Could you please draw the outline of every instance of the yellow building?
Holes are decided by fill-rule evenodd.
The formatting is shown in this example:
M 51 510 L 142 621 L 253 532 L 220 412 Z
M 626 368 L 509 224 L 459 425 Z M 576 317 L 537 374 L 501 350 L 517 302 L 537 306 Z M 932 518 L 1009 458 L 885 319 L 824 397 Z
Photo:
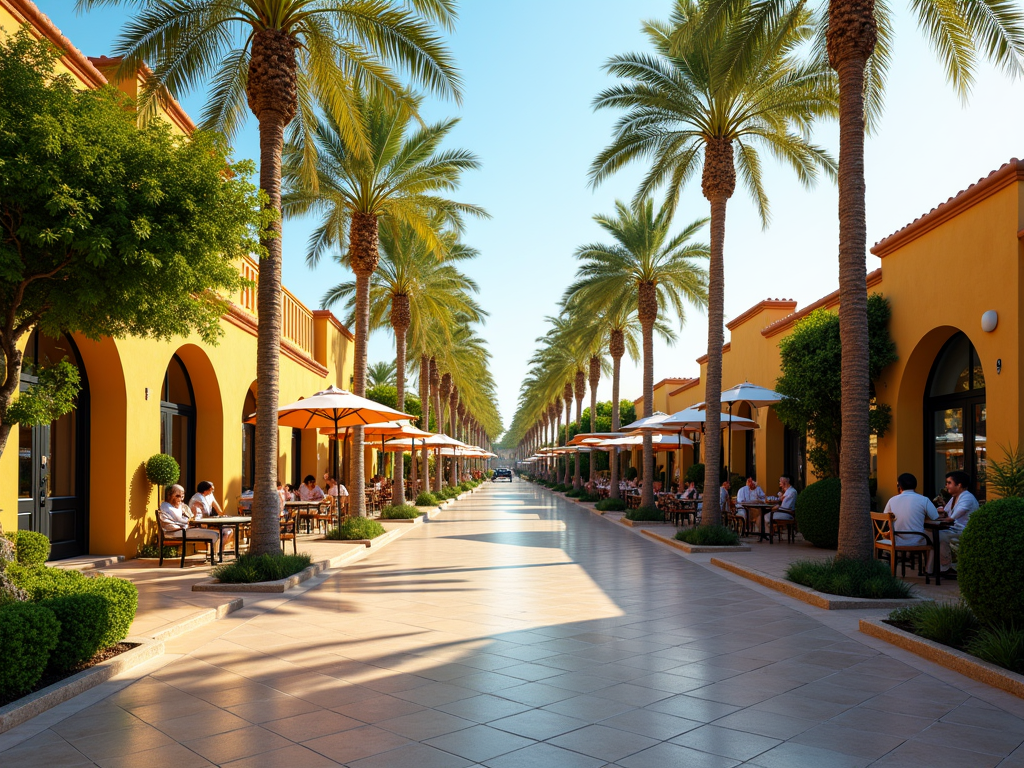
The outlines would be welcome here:
M 893 421 L 888 433 L 872 444 L 872 461 L 882 503 L 894 493 L 897 474 L 908 471 L 918 476 L 921 491 L 932 496 L 941 488 L 946 472 L 961 468 L 971 475 L 981 499 L 986 497 L 985 479 L 987 458 L 1002 459 L 1004 447 L 1022 445 L 1021 330 L 1024 283 L 1021 239 L 1024 235 L 1024 162 L 1014 159 L 872 247 L 883 266 L 868 275 L 869 291 L 885 295 L 892 309 L 890 329 L 899 358 L 875 383 L 877 400 L 892 407 Z M 798 311 L 794 301 L 770 299 L 760 302 L 726 324 L 731 336 L 723 349 L 723 390 L 746 381 L 772 389 L 780 374 L 779 343 L 802 317 L 819 308 L 838 310 L 837 291 Z M 764 488 L 774 490 L 780 473 L 792 474 L 800 484 L 815 480 L 806 466 L 804 439 L 781 424 L 770 407 L 751 413 L 745 406 L 735 413 L 756 419 L 761 429 L 734 435 L 730 465 L 736 473 L 754 472 Z M 654 409 L 673 413 L 703 400 L 707 357 L 700 357 L 701 377 L 672 387 L 667 379 L 654 391 Z M 683 450 L 684 469 L 693 461 L 693 452 Z M 665 454 L 658 454 L 659 472 L 669 460 Z
M 26 341 L 26 354 L 36 360 L 70 358 L 79 365 L 84 386 L 75 411 L 50 425 L 13 431 L 0 462 L 0 521 L 7 531 L 19 527 L 49 534 L 55 559 L 84 553 L 133 555 L 153 530 L 157 491 L 147 481 L 143 462 L 160 451 L 175 456 L 182 469 L 182 482 L 189 494 L 199 480 L 213 481 L 219 501 L 233 509 L 236 497 L 252 483 L 254 428 L 242 420 L 254 412 L 259 391 L 256 379 L 256 291 L 252 289 L 235 296 L 221 323 L 224 334 L 217 346 L 206 345 L 197 336 L 166 343 L 132 338 L 94 341 L 75 335 L 54 340 L 34 333 Z M 280 403 L 292 402 L 332 385 L 349 388 L 353 368 L 352 335 L 328 310 L 310 310 L 285 289 L 280 375 Z M 102 87 L 107 81 L 102 72 L 117 64 L 114 59 L 87 59 L 29 0 L 0 0 L 0 28 L 10 35 L 24 23 L 65 52 L 62 66 L 86 88 Z M 331 445 L 314 430 L 287 429 L 279 430 L 279 480 L 296 484 L 306 473 L 319 477 L 331 465 Z M 161 114 L 185 135 L 195 128 L 189 117 L 173 102 Z M 258 265 L 247 259 L 239 265 L 245 277 L 258 280 Z M 133 96 L 137 81 L 119 86 Z M 28 386 L 33 380 L 29 370 L 22 380 Z

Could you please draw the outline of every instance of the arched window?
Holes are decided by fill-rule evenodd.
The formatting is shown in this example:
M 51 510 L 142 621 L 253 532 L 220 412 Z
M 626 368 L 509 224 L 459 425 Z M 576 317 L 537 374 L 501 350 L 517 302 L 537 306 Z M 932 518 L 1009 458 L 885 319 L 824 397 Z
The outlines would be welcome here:
M 925 494 L 936 495 L 944 486 L 946 472 L 962 469 L 971 476 L 974 493 L 979 500 L 984 500 L 986 492 L 985 472 L 986 462 L 986 404 L 984 371 L 975 349 L 965 334 L 957 333 L 947 341 L 937 356 L 928 380 L 925 408 Z
M 25 390 L 36 384 L 38 369 L 67 359 L 79 368 L 82 387 L 74 410 L 49 424 L 40 426 L 18 425 L 18 528 L 47 534 L 51 541 L 51 558 L 56 560 L 78 555 L 87 551 L 88 523 L 88 495 L 86 488 L 88 473 L 88 379 L 77 348 L 71 338 L 63 333 L 55 339 L 34 330 L 27 343 L 20 389 Z
M 186 488 L 186 498 L 195 490 L 195 461 L 196 413 L 194 393 L 188 371 L 180 358 L 175 354 L 166 368 L 161 397 L 161 452 L 175 457 L 181 469 L 180 483 Z
M 253 488 L 255 471 L 255 425 L 244 422 L 256 411 L 256 397 L 251 387 L 246 395 L 243 407 L 242 418 L 242 475 L 241 486 L 243 491 Z

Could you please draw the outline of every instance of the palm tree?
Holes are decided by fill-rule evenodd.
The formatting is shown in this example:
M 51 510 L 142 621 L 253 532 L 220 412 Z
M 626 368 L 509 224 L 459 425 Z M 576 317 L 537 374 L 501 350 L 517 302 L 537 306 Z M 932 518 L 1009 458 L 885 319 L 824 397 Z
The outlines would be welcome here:
M 792 167 L 803 184 L 812 185 L 820 168 L 833 175 L 836 166 L 825 151 L 809 142 L 808 131 L 818 117 L 836 114 L 836 92 L 830 70 L 819 61 L 801 62 L 794 51 L 814 36 L 809 13 L 799 3 L 778 16 L 762 35 L 751 34 L 751 5 L 738 3 L 718 26 L 706 26 L 706 33 L 685 36 L 681 45 L 679 29 L 701 26 L 706 7 L 692 0 L 676 0 L 670 23 L 648 22 L 643 26 L 656 54 L 629 54 L 613 58 L 605 68 L 626 81 L 598 95 L 595 107 L 628 109 L 616 126 L 614 139 L 592 164 L 591 181 L 595 186 L 631 160 L 646 159 L 651 165 L 636 196 L 643 199 L 661 184 L 668 186 L 666 205 L 674 205 L 685 182 L 701 169 L 701 190 L 711 206 L 708 357 L 705 393 L 707 407 L 705 488 L 718 488 L 720 478 L 722 354 L 724 339 L 724 241 L 727 204 L 735 189 L 737 169 L 755 200 L 763 223 L 767 225 L 770 206 L 762 183 L 759 145 Z M 721 523 L 718 495 L 707 494 L 702 519 L 708 526 Z M 646 308 L 641 302 L 641 322 Z
M 613 238 L 614 244 L 590 243 L 577 249 L 576 257 L 582 262 L 578 269 L 578 278 L 572 289 L 574 300 L 594 311 L 617 317 L 635 307 L 642 332 L 644 380 L 644 417 L 652 415 L 654 357 L 653 338 L 660 307 L 670 308 L 682 324 L 685 320 L 685 303 L 703 308 L 707 301 L 707 272 L 694 261 L 708 257 L 707 244 L 689 242 L 708 221 L 702 218 L 690 224 L 673 237 L 669 235 L 675 200 L 668 200 L 656 212 L 653 200 L 648 197 L 631 206 L 618 200 L 614 216 L 597 215 L 593 219 Z M 655 507 L 653 487 L 654 457 L 650 435 L 644 436 L 644 471 L 641 506 Z
M 369 302 L 369 332 L 388 327 L 393 331 L 396 342 L 396 363 L 380 363 L 367 370 L 372 376 L 374 367 L 382 366 L 395 376 L 398 410 L 405 410 L 407 337 L 412 327 L 417 334 L 421 327 L 430 322 L 458 316 L 479 320 L 484 314 L 471 295 L 478 290 L 476 284 L 457 269 L 452 262 L 472 258 L 478 254 L 475 250 L 454 242 L 454 234 L 445 235 L 451 241 L 440 259 L 431 251 L 426 242 L 407 226 L 384 226 L 380 231 L 381 260 L 371 279 Z M 350 325 L 355 311 L 356 285 L 352 280 L 329 289 L 323 299 L 324 306 L 331 307 L 344 300 L 349 314 L 347 321 Z M 394 505 L 404 504 L 404 454 L 399 452 L 394 457 Z M 344 264 L 346 260 L 343 254 L 336 259 Z
M 397 379 L 397 366 L 395 362 L 391 362 L 381 361 L 368 366 L 367 370 L 368 388 L 374 388 L 384 386 L 392 386 L 396 385 Z M 325 308 L 329 306 L 324 299 L 324 304 Z
M 403 3 L 376 0 L 154 0 L 77 0 L 78 10 L 107 5 L 133 5 L 136 10 L 114 49 L 121 58 L 115 77 L 123 80 L 147 73 L 137 106 L 143 119 L 151 118 L 164 94 L 182 98 L 197 82 L 210 81 L 211 89 L 202 118 L 203 127 L 219 130 L 231 138 L 244 123 L 246 103 L 258 120 L 260 141 L 260 184 L 270 216 L 262 247 L 257 301 L 259 317 L 257 367 L 260 390 L 257 411 L 252 540 L 249 550 L 255 554 L 280 552 L 277 493 L 279 365 L 282 318 L 281 163 L 285 129 L 295 119 L 299 134 L 308 131 L 314 120 L 311 104 L 322 103 L 337 117 L 344 135 L 362 154 L 367 150 L 362 128 L 352 117 L 357 111 L 352 82 L 371 81 L 379 99 L 413 112 L 417 106 L 386 65 L 396 64 L 412 73 L 416 81 L 436 93 L 459 98 L 459 81 L 448 53 L 430 21 L 450 29 L 455 19 L 453 0 L 411 0 Z
M 357 95 L 360 123 L 368 145 L 367 153 L 357 153 L 346 140 L 338 122 L 329 114 L 315 124 L 311 137 L 295 136 L 297 142 L 287 147 L 283 175 L 289 187 L 282 206 L 287 215 L 319 214 L 321 220 L 311 237 L 307 262 L 314 267 L 328 248 L 347 245 L 347 261 L 356 277 L 354 368 L 354 393 L 365 395 L 366 349 L 369 329 L 370 279 L 379 262 L 379 224 L 409 227 L 435 255 L 444 255 L 449 245 L 442 234 L 446 231 L 461 232 L 463 214 L 486 216 L 478 206 L 452 201 L 442 195 L 456 189 L 463 172 L 480 166 L 475 156 L 464 150 L 438 150 L 458 121 L 447 120 L 413 129 L 415 121 L 410 112 L 379 98 Z M 365 516 L 363 448 L 363 430 L 353 428 L 353 492 L 356 515 Z M 317 145 L 316 184 L 310 183 L 303 172 L 304 158 L 310 151 L 309 140 Z

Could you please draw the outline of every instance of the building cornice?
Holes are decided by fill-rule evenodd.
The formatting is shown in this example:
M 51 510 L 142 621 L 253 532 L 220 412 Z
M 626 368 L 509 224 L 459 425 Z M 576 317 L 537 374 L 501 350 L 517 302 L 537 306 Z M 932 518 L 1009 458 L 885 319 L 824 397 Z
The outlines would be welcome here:
M 311 310 L 313 317 L 317 319 L 324 318 L 349 340 L 354 342 L 354 335 L 330 310 L 320 309 Z
M 708 357 L 710 357 L 706 354 L 696 359 L 696 361 L 700 366 L 708 362 Z M 727 352 L 731 349 L 731 341 L 725 343 L 722 348 L 723 354 Z
M 281 339 L 280 344 L 281 354 L 299 364 L 323 378 L 327 378 L 329 372 L 328 368 L 322 365 L 310 357 L 301 349 L 285 339 Z M 229 303 L 227 311 L 222 316 L 226 321 L 255 337 L 258 337 L 258 319 L 241 307 L 233 303 Z
M 54 46 L 63 51 L 63 63 L 85 84 L 90 88 L 99 88 L 109 83 L 103 74 L 53 23 L 31 0 L 0 0 L 0 7 L 6 10 L 20 23 L 28 23 L 34 32 L 50 41 Z
M 669 393 L 669 397 L 672 397 L 682 392 L 697 386 L 700 382 L 700 378 L 698 377 L 687 380 L 683 385 Z
M 726 328 L 731 331 L 738 327 L 764 310 L 773 309 L 781 309 L 791 312 L 795 310 L 797 305 L 797 301 L 790 299 L 766 299 L 759 302 L 748 309 L 726 324 Z
M 973 206 L 1014 183 L 1024 180 L 1024 161 L 1014 158 L 1001 167 L 955 195 L 904 227 L 875 244 L 870 250 L 873 255 L 883 258 Z
M 761 330 L 761 334 L 767 338 L 778 334 L 789 328 L 797 322 L 816 310 L 838 304 L 840 292 L 836 290 L 799 311 L 778 320 Z M 869 289 L 882 283 L 882 269 L 879 268 L 867 274 L 867 288 Z

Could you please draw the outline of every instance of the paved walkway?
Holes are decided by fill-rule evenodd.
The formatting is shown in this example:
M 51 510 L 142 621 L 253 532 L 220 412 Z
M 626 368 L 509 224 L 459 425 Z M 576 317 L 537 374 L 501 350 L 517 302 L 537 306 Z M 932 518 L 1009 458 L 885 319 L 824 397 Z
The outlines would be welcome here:
M 579 767 L 765 766 L 1024 766 L 1024 702 L 856 633 L 856 616 L 818 611 L 682 556 L 531 486 L 520 483 L 488 487 L 361 563 L 340 571 L 315 588 L 266 608 L 245 610 L 172 641 L 164 663 L 134 683 L 41 731 L 30 722 L 0 737 L 2 766 L 236 766 L 348 766 L 352 768 Z

